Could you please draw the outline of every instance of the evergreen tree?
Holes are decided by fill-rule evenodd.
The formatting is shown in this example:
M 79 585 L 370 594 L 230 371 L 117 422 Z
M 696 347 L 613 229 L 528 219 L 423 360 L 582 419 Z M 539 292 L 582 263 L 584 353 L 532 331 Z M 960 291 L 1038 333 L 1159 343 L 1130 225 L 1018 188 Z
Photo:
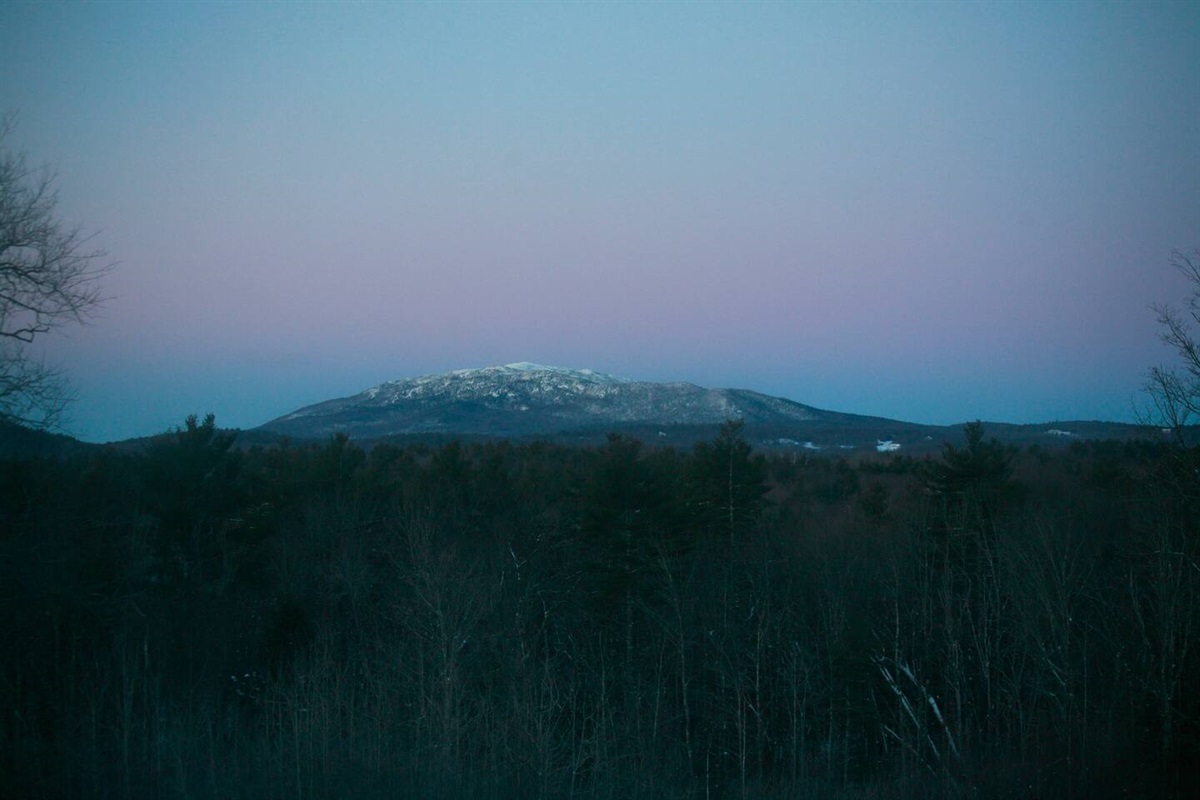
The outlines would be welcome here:
M 692 454 L 690 474 L 692 511 L 701 527 L 711 532 L 721 532 L 727 535 L 730 544 L 754 525 L 766 491 L 766 467 L 764 459 L 752 455 L 752 446 L 744 439 L 744 423 L 741 419 L 726 421 L 713 441 L 696 443 Z

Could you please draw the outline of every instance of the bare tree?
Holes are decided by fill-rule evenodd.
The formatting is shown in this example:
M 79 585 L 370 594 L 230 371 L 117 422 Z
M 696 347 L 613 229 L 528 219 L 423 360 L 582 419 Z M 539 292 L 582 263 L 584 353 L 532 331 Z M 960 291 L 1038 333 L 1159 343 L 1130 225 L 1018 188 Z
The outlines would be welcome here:
M 97 283 L 109 267 L 100 263 L 106 254 L 88 247 L 89 238 L 81 234 L 79 227 L 66 227 L 57 216 L 57 193 L 53 171 L 28 166 L 24 154 L 10 151 L 5 141 L 16 123 L 11 115 L 0 119 L 0 419 L 39 428 L 56 427 L 71 396 L 60 372 L 31 353 L 30 345 L 39 337 L 66 324 L 86 321 L 102 300 Z
M 1162 330 L 1161 335 L 1162 341 L 1176 351 L 1182 363 L 1179 367 L 1158 366 L 1151 370 L 1146 388 L 1152 404 L 1151 414 L 1156 422 L 1171 429 L 1182 440 L 1185 428 L 1193 418 L 1200 415 L 1200 344 L 1191 326 L 1200 324 L 1200 247 L 1187 254 L 1177 251 L 1172 254 L 1171 263 L 1192 286 L 1182 310 L 1163 304 L 1154 304 Z

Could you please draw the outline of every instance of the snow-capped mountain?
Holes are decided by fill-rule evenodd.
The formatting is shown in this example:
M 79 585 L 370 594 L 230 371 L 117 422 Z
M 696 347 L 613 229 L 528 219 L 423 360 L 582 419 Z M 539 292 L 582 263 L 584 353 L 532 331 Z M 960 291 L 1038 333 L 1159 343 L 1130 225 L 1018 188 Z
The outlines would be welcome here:
M 746 390 L 703 388 L 690 383 L 661 383 L 630 380 L 585 369 L 575 370 L 524 362 L 385 382 L 351 397 L 327 401 L 300 409 L 263 425 L 262 430 L 306 438 L 323 437 L 340 432 L 359 438 L 432 433 L 514 436 L 549 434 L 609 427 L 698 425 L 719 424 L 730 419 L 742 419 L 749 425 L 778 425 L 845 416 L 811 408 L 798 403 Z

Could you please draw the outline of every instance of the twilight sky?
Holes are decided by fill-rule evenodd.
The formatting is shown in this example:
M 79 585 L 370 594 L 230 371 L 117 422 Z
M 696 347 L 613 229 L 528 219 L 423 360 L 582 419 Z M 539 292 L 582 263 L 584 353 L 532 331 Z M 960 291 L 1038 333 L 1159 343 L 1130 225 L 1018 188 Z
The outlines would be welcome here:
M 930 423 L 1131 418 L 1148 367 L 1171 356 L 1159 342 L 1151 302 L 1178 300 L 1186 287 L 1167 264 L 1171 251 L 1200 247 L 1200 3 L 405 4 L 295 3 L 8 3 L 0 4 L 0 111 L 20 113 L 9 144 L 58 170 L 61 216 L 92 231 L 117 265 L 104 287 L 112 298 L 94 323 L 46 341 L 45 352 L 73 378 L 79 395 L 67 430 L 93 442 L 156 433 L 212 410 L 222 426 L 251 427 L 312 402 L 355 393 L 387 379 L 524 360 L 644 378 L 753 389 L 824 408 Z

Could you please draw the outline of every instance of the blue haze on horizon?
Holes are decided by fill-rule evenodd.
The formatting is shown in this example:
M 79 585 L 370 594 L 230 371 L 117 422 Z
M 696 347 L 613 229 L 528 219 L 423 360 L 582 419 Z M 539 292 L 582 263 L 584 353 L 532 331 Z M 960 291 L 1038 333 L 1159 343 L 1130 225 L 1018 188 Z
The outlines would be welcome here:
M 1096 419 L 1132 421 L 1147 369 L 1172 355 L 1159 343 L 1152 303 L 1180 300 L 1185 286 L 1167 264 L 1171 251 L 1200 247 L 1200 3 L 762 3 L 615 4 L 47 3 L 0 4 L 0 111 L 19 114 L 8 144 L 57 170 L 62 218 L 92 231 L 117 265 L 104 286 L 111 298 L 95 321 L 46 340 L 44 351 L 78 386 L 69 431 L 94 442 L 156 433 L 211 410 L 223 426 L 252 427 L 302 406 L 399 377 L 524 360 L 635 377 L 752 389 L 823 408 L 938 424 Z

